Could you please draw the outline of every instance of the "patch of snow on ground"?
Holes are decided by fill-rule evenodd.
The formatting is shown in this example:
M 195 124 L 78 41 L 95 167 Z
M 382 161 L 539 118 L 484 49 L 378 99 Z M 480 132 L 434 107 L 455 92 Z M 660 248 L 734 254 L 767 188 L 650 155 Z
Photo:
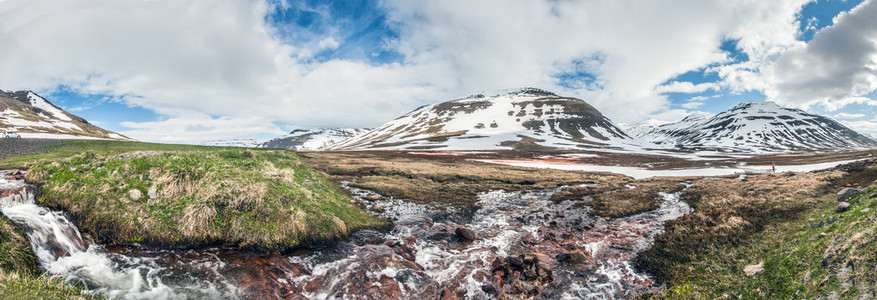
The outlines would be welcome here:
M 505 160 L 473 160 L 476 161 L 522 167 L 541 168 L 555 169 L 573 171 L 603 172 L 614 173 L 630 176 L 638 179 L 663 176 L 670 177 L 686 177 L 693 176 L 697 177 L 706 176 L 720 176 L 750 173 L 766 173 L 771 171 L 769 166 L 741 166 L 734 168 L 701 168 L 681 169 L 659 170 L 652 170 L 635 167 L 615 166 L 556 164 L 537 162 Z M 825 169 L 840 165 L 862 160 L 858 159 L 814 164 L 800 165 L 777 166 L 776 172 L 806 172 Z

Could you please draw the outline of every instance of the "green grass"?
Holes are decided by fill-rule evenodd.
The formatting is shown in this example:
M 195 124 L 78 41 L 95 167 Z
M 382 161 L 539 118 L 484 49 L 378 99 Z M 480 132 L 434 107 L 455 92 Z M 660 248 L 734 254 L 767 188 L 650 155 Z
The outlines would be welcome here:
M 63 281 L 43 276 L 38 266 L 38 261 L 31 249 L 30 244 L 23 231 L 5 217 L 0 217 L 0 298 L 9 299 L 94 299 L 94 297 L 83 293 L 79 288 L 67 285 Z
M 72 156 L 80 153 L 84 151 L 89 151 L 103 155 L 107 155 L 137 151 L 209 151 L 221 149 L 229 149 L 231 148 L 204 146 L 169 144 L 164 144 L 137 142 L 94 140 L 62 140 L 61 144 L 48 146 L 46 153 L 16 156 L 0 160 L 0 169 L 25 169 L 40 162 L 50 160 L 55 160 Z
M 868 295 L 872 297 L 877 293 L 877 278 L 872 274 L 877 268 L 877 242 L 874 235 L 877 230 L 877 196 L 871 197 L 877 190 L 877 186 L 873 185 L 865 192 L 852 199 L 853 204 L 847 212 L 835 213 L 836 204 L 833 193 L 825 194 L 810 201 L 807 209 L 787 216 L 775 215 L 771 221 L 764 221 L 759 230 L 750 223 L 745 235 L 737 236 L 728 233 L 724 242 L 700 242 L 700 249 L 694 250 L 682 259 L 671 262 L 672 266 L 663 269 L 670 288 L 662 292 L 644 297 L 679 299 L 819 299 L 828 298 L 855 299 Z M 764 271 L 751 276 L 744 275 L 744 267 L 764 263 Z M 697 231 L 698 227 L 688 227 L 687 231 Z M 791 203 L 796 200 L 779 200 Z M 687 235 L 677 234 L 678 239 Z
M 55 154 L 41 156 L 28 172 L 26 178 L 30 182 L 41 184 L 41 196 L 37 202 L 52 209 L 65 211 L 82 231 L 90 233 L 101 243 L 122 244 L 140 244 L 175 247 L 193 247 L 221 244 L 257 249 L 286 251 L 310 246 L 344 237 L 358 228 L 386 226 L 386 221 L 371 217 L 353 203 L 339 187 L 300 161 L 294 152 L 279 150 L 254 151 L 250 150 L 213 148 L 191 151 L 190 146 L 158 146 L 150 144 L 150 149 L 160 148 L 168 151 L 119 154 L 122 149 L 140 149 L 137 144 L 119 144 L 111 142 L 101 151 L 87 151 L 65 158 L 51 160 Z M 102 146 L 91 141 L 83 144 L 88 147 Z M 189 151 L 170 151 L 176 147 Z
M 57 278 L 50 278 L 43 276 L 34 276 L 0 270 L 0 298 L 7 299 L 27 300 L 34 299 L 79 299 L 83 300 L 88 299 L 101 299 L 84 292 L 79 288 L 65 284 L 63 281 Z

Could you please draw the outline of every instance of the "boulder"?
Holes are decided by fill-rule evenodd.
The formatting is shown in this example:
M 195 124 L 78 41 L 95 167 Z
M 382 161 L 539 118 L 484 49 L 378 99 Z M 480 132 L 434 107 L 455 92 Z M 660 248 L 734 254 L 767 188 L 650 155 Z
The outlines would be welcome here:
M 846 202 L 840 202 L 837 204 L 836 211 L 838 213 L 840 213 L 845 211 L 849 209 L 850 205 L 850 203 Z
M 856 188 L 844 188 L 837 193 L 837 201 L 840 202 L 848 202 L 847 200 L 852 197 L 856 195 L 864 192 L 863 190 Z
M 460 241 L 467 242 L 471 242 L 480 239 L 480 237 L 475 233 L 473 231 L 463 227 L 459 227 L 455 229 L 455 233 L 460 240 Z
M 556 256 L 556 260 L 561 263 L 570 264 L 581 264 L 590 261 L 591 258 L 589 254 L 587 255 L 583 252 L 579 250 L 575 250 L 568 253 L 561 253 Z

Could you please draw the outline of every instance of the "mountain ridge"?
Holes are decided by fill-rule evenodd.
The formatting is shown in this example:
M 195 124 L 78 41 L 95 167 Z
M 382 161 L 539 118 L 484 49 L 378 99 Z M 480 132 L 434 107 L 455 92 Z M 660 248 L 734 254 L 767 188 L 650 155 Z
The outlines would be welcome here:
M 769 153 L 860 149 L 877 147 L 877 142 L 851 129 L 828 117 L 809 113 L 799 109 L 785 108 L 771 101 L 749 101 L 740 103 L 725 111 L 707 118 L 687 118 L 677 122 L 658 126 L 637 137 L 660 148 L 690 151 L 707 151 L 753 153 Z
M 328 148 L 332 150 L 404 150 L 408 149 L 467 150 L 557 148 L 586 149 L 591 148 L 623 148 L 631 138 L 595 108 L 583 100 L 569 97 L 562 97 L 549 91 L 532 88 L 526 88 L 502 94 L 487 96 L 480 94 L 420 107 L 356 138 L 345 140 Z
M 0 130 L 18 132 L 22 137 L 37 138 L 85 138 L 119 140 L 133 140 L 128 137 L 99 127 L 92 124 L 85 119 L 65 111 L 33 91 L 24 90 L 22 91 L 0 91 Z

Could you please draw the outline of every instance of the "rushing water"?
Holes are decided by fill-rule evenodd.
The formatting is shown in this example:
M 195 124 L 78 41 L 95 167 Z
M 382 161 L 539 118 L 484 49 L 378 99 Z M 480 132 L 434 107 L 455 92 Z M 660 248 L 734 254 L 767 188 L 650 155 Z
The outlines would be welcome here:
M 10 171 L 0 171 L 1 212 L 26 230 L 43 267 L 48 273 L 60 275 L 94 293 L 120 299 L 274 298 L 351 299 L 400 298 L 404 299 L 449 298 L 490 299 L 500 293 L 547 298 L 627 298 L 656 289 L 647 275 L 636 271 L 630 263 L 636 254 L 646 249 L 663 228 L 663 222 L 685 215 L 691 209 L 674 194 L 660 194 L 665 199 L 659 209 L 629 217 L 609 220 L 592 216 L 582 201 L 550 202 L 549 198 L 558 189 L 530 192 L 493 191 L 479 196 L 478 210 L 471 215 L 385 197 L 345 185 L 365 206 L 394 221 L 395 228 L 388 232 L 363 230 L 329 248 L 289 256 L 254 253 L 225 248 L 189 250 L 165 250 L 140 247 L 105 247 L 88 243 L 62 213 L 50 211 L 34 204 L 32 188 L 11 176 Z M 459 227 L 478 237 L 468 242 Z

